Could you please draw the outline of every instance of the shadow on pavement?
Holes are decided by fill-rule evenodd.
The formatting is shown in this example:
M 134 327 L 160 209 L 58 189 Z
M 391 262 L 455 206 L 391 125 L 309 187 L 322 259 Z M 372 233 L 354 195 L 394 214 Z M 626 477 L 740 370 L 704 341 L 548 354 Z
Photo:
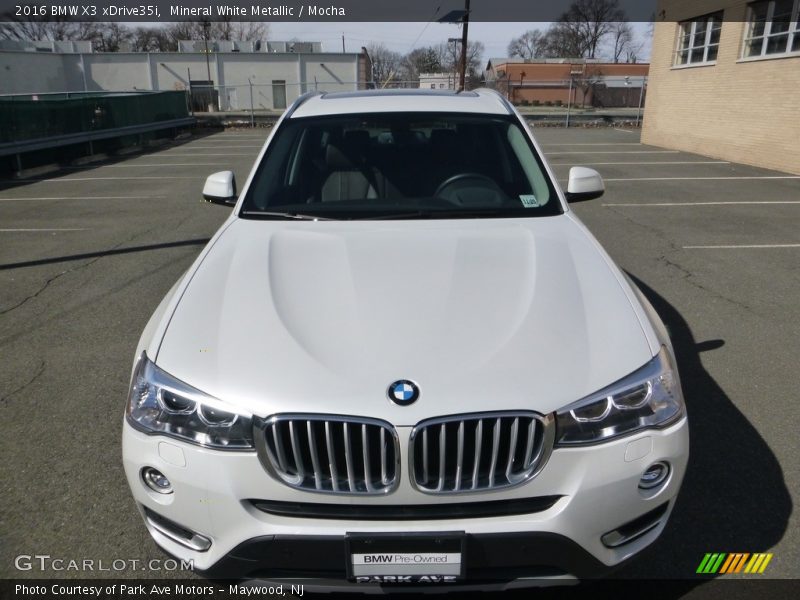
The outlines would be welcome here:
M 198 245 L 204 245 L 209 242 L 210 238 L 197 238 L 192 239 L 154 244 L 104 250 L 100 251 L 61 256 L 13 263 L 0 264 L 0 271 L 49 264 L 124 254 L 179 247 Z
M 703 581 L 695 572 L 706 552 L 766 552 L 783 538 L 793 506 L 780 464 L 765 440 L 728 397 L 725 392 L 703 367 L 701 353 L 719 348 L 725 343 L 720 340 L 696 341 L 688 324 L 677 310 L 642 281 L 631 277 L 657 311 L 667 327 L 675 350 L 689 417 L 690 429 L 690 459 L 683 486 L 669 524 L 661 537 L 630 570 L 619 574 L 626 576 L 665 578 L 686 577 L 695 585 Z
M 193 129 L 190 136 L 165 139 L 164 143 L 141 147 L 111 155 L 97 155 L 97 159 L 81 164 L 77 164 L 69 146 L 58 147 L 49 151 L 58 153 L 47 165 L 34 165 L 25 169 L 35 169 L 42 166 L 50 167 L 40 174 L 18 177 L 14 177 L 10 172 L 6 172 L 0 163 L 0 191 L 8 190 L 27 185 L 43 180 L 48 180 L 77 175 L 102 167 L 122 163 L 131 159 L 158 153 L 165 150 L 175 149 L 219 133 L 223 131 L 222 129 Z M 77 158 L 85 161 L 91 157 L 79 154 Z
M 631 275 L 632 279 L 658 312 L 669 331 L 676 355 L 690 422 L 690 458 L 683 485 L 669 523 L 659 540 L 606 580 L 585 582 L 575 587 L 534 590 L 537 598 L 625 597 L 645 593 L 648 598 L 669 600 L 683 597 L 732 599 L 747 598 L 793 598 L 798 590 L 797 581 L 768 579 L 769 575 L 699 575 L 695 572 L 707 552 L 765 552 L 779 542 L 785 533 L 793 506 L 779 462 L 764 439 L 703 367 L 700 354 L 724 346 L 724 340 L 696 341 L 687 322 L 677 310 L 649 286 Z M 532 590 L 521 591 L 503 597 L 531 598 Z M 776 554 L 773 564 L 782 558 Z

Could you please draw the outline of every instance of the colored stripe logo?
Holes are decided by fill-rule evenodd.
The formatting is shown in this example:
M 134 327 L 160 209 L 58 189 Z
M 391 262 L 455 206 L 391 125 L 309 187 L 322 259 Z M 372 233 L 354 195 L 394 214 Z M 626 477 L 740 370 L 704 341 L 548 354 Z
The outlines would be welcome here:
M 767 566 L 773 557 L 773 553 L 706 553 L 696 571 L 699 574 L 736 574 L 740 573 L 751 574 L 763 574 Z

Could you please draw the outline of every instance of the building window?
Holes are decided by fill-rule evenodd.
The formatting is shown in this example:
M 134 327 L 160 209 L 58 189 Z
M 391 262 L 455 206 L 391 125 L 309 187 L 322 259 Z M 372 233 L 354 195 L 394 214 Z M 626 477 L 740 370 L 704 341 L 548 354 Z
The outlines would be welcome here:
M 440 89 L 444 89 L 445 88 L 445 84 L 444 83 L 440 83 L 439 86 Z
M 718 52 L 723 12 L 718 12 L 703 16 L 692 20 L 679 23 L 679 38 L 675 61 L 675 66 L 706 64 L 713 64 L 716 60 Z
M 800 0 L 767 0 L 749 4 L 748 16 L 743 53 L 743 58 L 779 55 L 800 52 L 800 24 L 799 20 L 800 6 Z
M 430 84 L 431 89 L 436 89 L 436 85 L 437 84 L 434 83 Z

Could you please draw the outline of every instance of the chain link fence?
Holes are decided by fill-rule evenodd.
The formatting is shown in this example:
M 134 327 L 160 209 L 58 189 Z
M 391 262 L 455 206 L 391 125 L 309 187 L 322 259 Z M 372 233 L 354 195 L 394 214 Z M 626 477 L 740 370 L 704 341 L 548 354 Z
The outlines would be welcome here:
M 308 92 L 351 92 L 362 89 L 368 89 L 375 86 L 369 83 L 353 81 L 323 81 L 315 80 L 303 82 L 289 82 L 281 80 L 274 80 L 267 84 L 248 81 L 234 84 L 218 85 L 202 85 L 193 84 L 188 91 L 190 109 L 195 112 L 282 112 L 298 97 Z
M 187 96 L 183 91 L 166 91 L 162 92 L 72 92 L 0 96 L 0 144 L 55 137 L 155 123 L 188 117 Z

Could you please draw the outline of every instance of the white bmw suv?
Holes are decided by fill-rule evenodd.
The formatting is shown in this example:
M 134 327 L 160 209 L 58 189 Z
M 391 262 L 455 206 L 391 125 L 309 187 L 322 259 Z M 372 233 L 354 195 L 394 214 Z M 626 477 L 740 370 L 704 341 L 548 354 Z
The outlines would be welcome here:
M 603 574 L 652 543 L 665 528 L 689 459 L 687 418 L 672 347 L 658 315 L 572 212 L 567 203 L 599 197 L 605 188 L 597 172 L 576 166 L 563 193 L 524 121 L 503 97 L 491 91 L 441 93 L 405 90 L 314 94 L 301 97 L 282 116 L 260 154 L 240 196 L 230 171 L 209 176 L 203 194 L 208 201 L 234 206 L 230 217 L 156 309 L 138 345 L 123 430 L 123 461 L 129 485 L 149 531 L 159 546 L 212 578 L 262 579 L 374 591 L 441 585 L 500 589 Z

